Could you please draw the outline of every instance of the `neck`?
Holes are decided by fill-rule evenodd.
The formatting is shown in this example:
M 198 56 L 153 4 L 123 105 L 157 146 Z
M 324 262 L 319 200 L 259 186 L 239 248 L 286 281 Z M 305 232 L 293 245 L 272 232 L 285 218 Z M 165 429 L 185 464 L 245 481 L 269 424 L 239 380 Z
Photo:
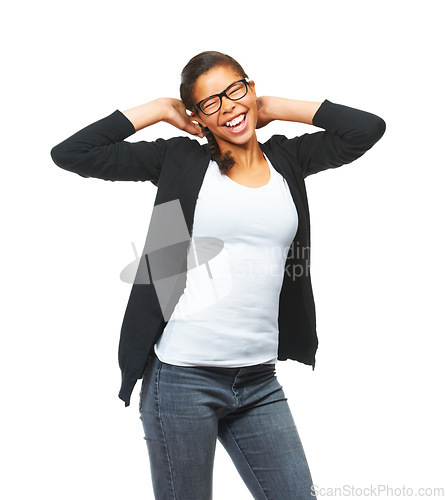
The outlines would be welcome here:
M 226 151 L 230 151 L 235 161 L 235 165 L 231 169 L 244 170 L 255 169 L 264 159 L 263 153 L 259 145 L 256 135 L 255 134 L 247 144 L 238 145 L 224 141 L 217 140 L 221 154 L 223 155 Z

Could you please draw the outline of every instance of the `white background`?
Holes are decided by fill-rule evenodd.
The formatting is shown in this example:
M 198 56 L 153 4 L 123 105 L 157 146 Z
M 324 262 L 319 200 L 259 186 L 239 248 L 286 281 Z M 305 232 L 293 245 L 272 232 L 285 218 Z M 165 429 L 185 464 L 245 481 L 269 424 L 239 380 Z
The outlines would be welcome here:
M 84 178 L 58 168 L 50 159 L 50 148 L 83 127 L 119 109 L 124 110 L 157 97 L 179 97 L 179 74 L 189 58 L 204 50 L 220 50 L 237 58 L 256 85 L 257 94 L 316 101 L 329 100 L 375 113 L 386 120 L 387 132 L 379 143 L 355 163 L 307 178 L 312 228 L 312 272 L 320 343 L 315 371 L 294 361 L 278 362 L 277 373 L 287 395 L 317 488 L 384 486 L 395 488 L 444 487 L 444 423 L 443 218 L 443 65 L 442 2 L 381 1 L 182 2 L 114 1 L 78 0 L 72 3 L 51 1 L 9 3 L 2 22 L 2 209 L 2 321 L 0 369 L 2 411 L 1 450 L 4 459 L 0 494 L 9 500 L 35 498 L 74 500 L 153 498 L 147 453 L 137 409 L 140 380 L 127 409 L 117 395 L 120 384 L 117 350 L 121 323 L 131 287 L 119 280 L 119 271 L 133 259 L 132 242 L 143 247 L 156 189 L 151 183 L 115 182 Z M 247 499 L 251 497 L 223 448 L 218 444 L 214 477 L 214 499 Z M 260 142 L 277 132 L 290 137 L 319 129 L 302 124 L 274 123 L 257 132 Z M 158 124 L 131 137 L 130 141 L 172 137 L 180 132 L 166 124 Z

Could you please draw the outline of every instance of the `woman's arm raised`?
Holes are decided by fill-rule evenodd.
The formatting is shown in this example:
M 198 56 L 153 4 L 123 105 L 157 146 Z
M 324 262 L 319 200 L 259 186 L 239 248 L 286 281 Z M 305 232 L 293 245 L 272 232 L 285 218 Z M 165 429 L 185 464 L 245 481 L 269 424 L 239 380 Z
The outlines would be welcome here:
M 322 103 L 309 101 L 293 100 L 279 97 L 267 96 L 262 96 L 257 99 L 257 102 L 259 111 L 258 115 L 257 128 L 261 128 L 274 120 L 288 121 L 304 123 L 312 125 L 312 119 Z
M 198 125 L 192 123 L 181 101 L 177 99 L 161 98 L 130 109 L 124 112 L 117 110 L 110 115 L 95 122 L 85 127 L 52 148 L 51 155 L 54 162 L 61 168 L 78 174 L 83 177 L 91 177 L 114 181 L 152 181 L 156 186 L 168 142 L 162 138 L 152 142 L 145 141 L 129 142 L 124 140 L 138 130 L 161 121 L 169 123 L 182 130 L 194 135 L 203 136 Z
M 283 141 L 282 145 L 289 149 L 301 166 L 304 177 L 331 168 L 335 168 L 350 163 L 360 157 L 376 143 L 383 135 L 386 129 L 385 121 L 375 114 L 325 100 L 321 103 L 316 102 L 292 100 L 276 97 L 260 97 L 257 102 L 259 110 L 257 128 L 261 127 L 273 120 L 279 120 L 299 122 L 314 125 L 326 130 L 320 132 L 310 133 L 284 141 L 285 137 L 281 136 Z
M 198 124 L 192 121 L 190 115 L 187 114 L 185 107 L 181 100 L 173 98 L 160 98 L 122 112 L 132 123 L 136 131 L 151 125 L 160 121 L 164 121 L 174 126 L 179 129 L 200 137 L 204 137 Z

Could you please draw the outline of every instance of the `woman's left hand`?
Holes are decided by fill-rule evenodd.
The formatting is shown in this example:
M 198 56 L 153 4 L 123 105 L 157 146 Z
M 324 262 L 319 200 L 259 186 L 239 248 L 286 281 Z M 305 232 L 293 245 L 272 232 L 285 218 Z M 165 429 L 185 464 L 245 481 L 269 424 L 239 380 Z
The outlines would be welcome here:
M 270 107 L 269 105 L 272 98 L 267 96 L 257 97 L 258 117 L 257 119 L 256 130 L 265 126 L 273 120 L 269 113 Z
M 295 122 L 303 123 L 313 125 L 313 117 L 323 102 L 303 101 L 271 96 L 263 96 L 258 98 L 257 97 L 258 116 L 256 128 L 260 128 L 275 120 Z

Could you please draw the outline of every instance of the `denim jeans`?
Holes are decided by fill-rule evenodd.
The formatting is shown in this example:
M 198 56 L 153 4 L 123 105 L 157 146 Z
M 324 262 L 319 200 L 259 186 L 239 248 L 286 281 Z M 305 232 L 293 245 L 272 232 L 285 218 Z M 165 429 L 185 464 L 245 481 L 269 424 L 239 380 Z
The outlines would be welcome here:
M 312 479 L 300 439 L 282 387 L 277 380 L 274 363 L 235 368 L 217 367 L 183 367 L 162 362 L 154 354 L 145 371 L 140 392 L 139 409 L 149 456 L 153 488 L 156 500 L 210 500 L 212 496 L 212 481 L 215 449 L 217 438 L 227 451 L 254 499 L 281 500 L 312 500 L 316 498 L 311 490 Z

